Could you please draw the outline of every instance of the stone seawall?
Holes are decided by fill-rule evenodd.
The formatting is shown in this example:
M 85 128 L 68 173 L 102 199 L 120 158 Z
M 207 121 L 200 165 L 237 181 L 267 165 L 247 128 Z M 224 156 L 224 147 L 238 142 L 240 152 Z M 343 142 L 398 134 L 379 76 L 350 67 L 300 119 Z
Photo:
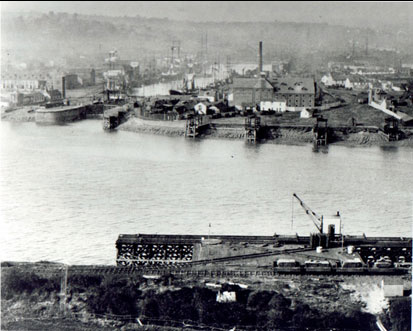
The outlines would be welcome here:
M 45 109 L 40 109 L 36 110 L 35 115 L 35 122 L 41 124 L 57 124 L 61 123 L 70 122 L 86 117 L 86 106 L 73 106 L 71 107 L 64 107 Z

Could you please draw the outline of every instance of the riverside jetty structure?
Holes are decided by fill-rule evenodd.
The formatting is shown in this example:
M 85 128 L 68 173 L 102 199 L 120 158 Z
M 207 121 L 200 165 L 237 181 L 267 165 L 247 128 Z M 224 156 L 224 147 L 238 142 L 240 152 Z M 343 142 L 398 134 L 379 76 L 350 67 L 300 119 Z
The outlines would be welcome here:
M 378 274 L 399 275 L 411 273 L 412 261 L 412 237 L 368 237 L 364 235 L 343 235 L 342 230 L 342 222 L 340 213 L 330 217 L 317 214 L 300 199 L 297 195 L 293 194 L 318 230 L 308 236 L 290 235 L 245 236 L 241 235 L 179 235 L 157 234 L 120 234 L 116 242 L 118 267 L 126 267 L 143 271 L 149 269 L 156 273 L 162 274 L 166 271 L 175 270 L 186 272 L 200 269 L 212 275 L 218 270 L 221 276 L 230 272 L 248 269 L 248 275 L 263 275 L 263 269 L 268 276 L 280 273 L 360 275 L 374 275 Z

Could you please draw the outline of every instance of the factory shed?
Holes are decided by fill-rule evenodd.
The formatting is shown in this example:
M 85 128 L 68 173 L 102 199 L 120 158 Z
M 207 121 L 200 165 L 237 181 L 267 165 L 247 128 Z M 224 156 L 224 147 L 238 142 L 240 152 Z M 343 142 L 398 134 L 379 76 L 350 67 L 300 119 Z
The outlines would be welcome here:
M 268 81 L 265 77 L 261 76 L 260 78 L 234 78 L 232 87 L 233 95 L 232 105 L 244 106 L 254 107 L 262 101 L 272 101 L 274 98 L 274 88 L 270 81 Z
M 383 281 L 385 280 L 382 280 L 381 285 L 381 287 L 383 291 L 386 298 L 395 297 L 400 297 L 404 295 L 404 284 L 402 283 L 397 282 L 389 280 Z

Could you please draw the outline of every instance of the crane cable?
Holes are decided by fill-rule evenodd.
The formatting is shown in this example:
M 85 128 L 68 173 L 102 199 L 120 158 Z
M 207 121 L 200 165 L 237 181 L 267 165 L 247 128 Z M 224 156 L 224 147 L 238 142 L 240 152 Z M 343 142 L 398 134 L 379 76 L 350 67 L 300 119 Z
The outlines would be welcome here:
M 301 206 L 302 206 L 305 211 L 307 215 L 310 215 L 317 220 L 320 224 L 318 224 L 313 218 L 312 220 L 315 225 L 320 232 L 322 232 L 322 225 L 323 221 L 322 220 L 323 218 L 313 211 L 312 211 L 310 207 L 308 206 L 294 193 L 293 195 L 293 199 L 295 197 L 299 201 Z

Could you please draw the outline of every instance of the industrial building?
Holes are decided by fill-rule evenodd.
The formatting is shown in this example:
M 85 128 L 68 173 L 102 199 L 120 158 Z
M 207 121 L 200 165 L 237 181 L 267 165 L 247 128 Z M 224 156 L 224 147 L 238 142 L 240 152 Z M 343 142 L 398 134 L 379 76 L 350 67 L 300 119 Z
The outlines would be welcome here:
M 304 78 L 300 77 L 296 78 L 291 77 L 285 78 L 268 78 L 263 70 L 262 47 L 262 41 L 259 44 L 259 59 L 258 70 L 260 74 L 258 78 L 234 78 L 232 86 L 232 94 L 229 100 L 231 106 L 250 107 L 262 106 L 265 110 L 286 111 L 300 111 L 306 108 L 312 108 L 315 106 L 316 88 L 316 84 L 313 78 Z M 275 109 L 272 107 L 273 102 Z
M 274 88 L 274 94 L 277 99 L 285 99 L 287 104 L 287 110 L 294 111 L 300 111 L 304 108 L 312 108 L 315 106 L 316 84 L 312 78 L 280 78 L 272 81 L 272 84 Z
M 270 102 L 274 101 L 274 89 L 270 82 L 263 76 L 259 78 L 234 78 L 232 89 L 233 93 L 232 101 L 233 105 L 244 107 L 253 107 L 263 102 Z
M 315 81 L 311 78 L 282 78 L 270 80 L 262 76 L 259 78 L 234 78 L 232 89 L 232 95 L 231 104 L 243 107 L 253 107 L 261 104 L 268 108 L 267 104 L 282 100 L 286 103 L 285 108 L 280 106 L 280 111 L 286 110 L 293 111 L 300 111 L 304 108 L 314 108 L 315 104 L 316 88 Z

